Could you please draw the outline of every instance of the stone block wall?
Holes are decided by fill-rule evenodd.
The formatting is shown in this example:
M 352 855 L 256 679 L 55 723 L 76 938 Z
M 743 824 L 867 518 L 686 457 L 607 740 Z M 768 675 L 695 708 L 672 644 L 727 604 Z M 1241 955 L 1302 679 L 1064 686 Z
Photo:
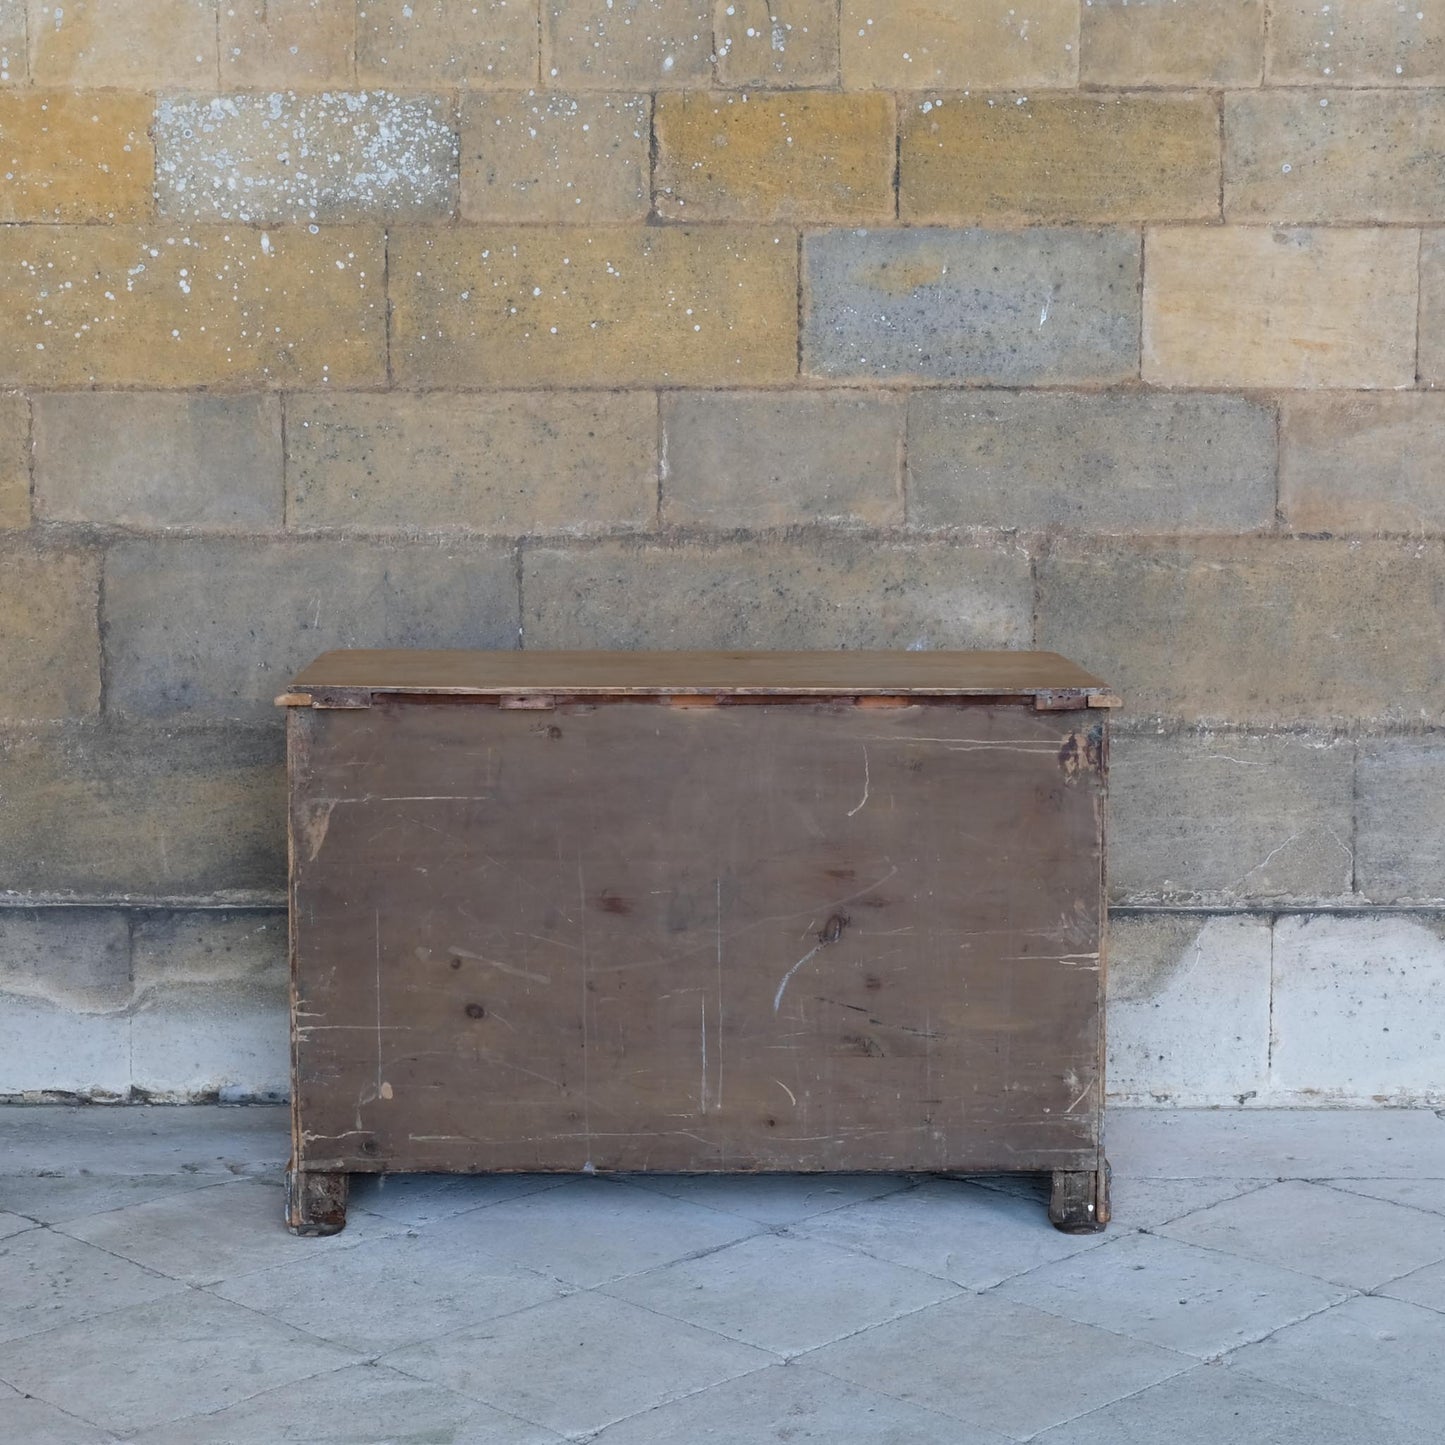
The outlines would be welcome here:
M 0 1096 L 261 1097 L 285 1090 L 282 743 L 272 699 L 292 669 L 326 647 L 1048 647 L 1071 654 L 1124 692 L 1114 770 L 1112 1087 L 1119 1097 L 1182 1103 L 1445 1103 L 1445 395 L 1445 10 L 1379 0 L 151 0 L 0 0 Z

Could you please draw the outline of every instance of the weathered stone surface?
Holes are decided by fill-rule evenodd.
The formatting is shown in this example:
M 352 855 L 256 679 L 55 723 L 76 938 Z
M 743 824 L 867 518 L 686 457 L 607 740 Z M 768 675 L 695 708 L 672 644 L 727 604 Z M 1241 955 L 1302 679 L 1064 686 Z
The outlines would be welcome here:
M 711 0 L 542 0 L 544 34 L 543 79 L 567 85 L 654 89 L 706 85 L 711 78 L 713 48 Z
M 1431 387 L 1445 385 L 1445 230 L 1428 230 L 1422 237 L 1420 253 L 1420 286 L 1418 379 Z
M 456 528 L 508 534 L 651 526 L 657 501 L 657 401 L 649 392 L 388 396 L 331 394 L 289 398 L 287 431 L 290 525 L 299 528 L 350 526 L 401 529 Z
M 362 83 L 408 85 L 530 84 L 538 80 L 538 0 L 365 0 L 356 10 L 357 77 Z
M 0 892 L 27 898 L 118 898 L 135 899 L 280 897 L 285 884 L 284 766 L 281 731 L 274 724 L 268 728 L 172 730 L 149 726 L 87 726 L 0 732 L 0 791 L 7 803 L 0 811 Z
M 1027 393 L 919 391 L 909 399 L 908 464 L 909 519 L 914 523 L 1047 530 L 1067 528 L 1109 533 L 1237 533 L 1271 526 L 1275 511 L 1275 420 L 1272 408 L 1240 397 L 1197 395 Z
M 1344 228 L 1283 230 L 1233 226 L 1150 230 L 1146 240 L 1143 336 L 1144 379 L 1158 384 L 1227 387 L 1392 387 L 1409 385 L 1414 376 L 1413 350 L 1418 236 L 1410 231 Z
M 1005 88 L 1016 86 L 1073 86 L 1078 78 L 1079 7 L 1075 0 L 1035 0 L 1023 14 L 1013 0 L 894 0 L 883 6 L 868 0 L 841 0 L 841 61 L 843 82 L 847 88 L 922 89 L 933 87 Z
M 0 92 L 0 222 L 60 221 L 64 222 L 127 221 L 149 214 L 153 178 L 153 149 L 147 130 L 151 116 L 150 97 L 130 94 L 17 89 Z
M 1229 93 L 1225 98 L 1224 202 L 1226 219 L 1295 222 L 1432 221 L 1445 214 L 1445 167 L 1439 163 L 1445 148 L 1445 91 L 1317 91 L 1313 89 Z
M 1358 770 L 1358 890 L 1369 902 L 1386 904 L 1445 900 L 1445 771 L 1445 742 L 1429 736 L 1369 741 L 1360 743 Z
M 64 4 L 30 0 L 28 33 L 30 74 L 35 83 L 45 85 L 109 86 L 136 89 L 167 86 L 207 89 L 218 83 L 217 0 L 64 0 Z
M 1273 1073 L 1276 1092 L 1302 1103 L 1440 1104 L 1445 1101 L 1445 941 L 1439 916 L 1335 917 L 1321 915 L 1278 919 L 1274 936 Z
M 889 219 L 894 212 L 893 181 L 896 158 L 893 98 L 880 94 L 805 93 L 736 95 L 725 93 L 689 92 L 658 97 L 654 117 L 657 152 L 653 181 L 656 211 L 670 219 L 845 222 Z
M 129 1085 L 130 1024 L 126 1011 L 130 994 L 130 935 L 125 913 L 104 909 L 28 909 L 0 908 L 0 1026 L 8 1043 L 0 1053 L 0 1098 L 62 1091 L 100 1097 L 123 1096 Z
M 1017 232 L 918 228 L 867 232 L 838 230 L 808 235 L 804 242 L 803 367 L 809 375 L 902 379 L 914 377 L 1015 385 L 1122 381 L 1138 375 L 1139 238 L 1128 232 L 1036 229 Z
M 1176 0 L 1087 0 L 1082 11 L 1080 46 L 1080 81 L 1089 86 L 1244 86 L 1258 84 L 1263 70 L 1265 0 L 1191 0 L 1183 5 Z
M 106 562 L 105 593 L 108 705 L 120 713 L 144 716 L 264 719 L 273 715 L 272 700 L 293 673 L 318 653 L 335 647 L 447 647 L 508 648 L 516 644 L 517 608 L 515 557 L 513 549 L 479 544 L 446 547 L 314 542 L 255 543 L 226 540 L 125 541 L 112 547 Z
M 131 995 L 131 957 L 130 930 L 126 914 L 115 909 L 34 908 L 0 908 L 0 994 L 48 1003 L 62 1009 L 86 1012 L 117 1012 L 125 1010 Z
M 227 0 L 218 7 L 218 26 L 221 87 L 244 86 L 270 87 L 348 82 L 353 74 L 354 34 L 358 24 L 356 7 L 333 0 Z
M 742 384 L 785 379 L 796 372 L 796 238 L 786 229 L 747 227 L 588 229 L 489 226 L 447 231 L 400 228 L 391 238 L 392 361 L 400 384 L 416 386 L 512 385 Z
M 1363 719 L 1440 723 L 1445 717 L 1445 550 L 1436 545 L 1247 538 L 1189 543 L 1061 544 L 1040 563 L 1039 645 L 1068 655 L 1122 691 L 1131 715 L 1164 715 L 1191 721 L 1271 724 L 1301 722 L 1343 723 Z
M 1303 532 L 1358 533 L 1445 533 L 1445 496 L 1439 484 L 1439 458 L 1445 454 L 1445 395 L 1429 392 L 1396 393 L 1320 393 L 1285 396 L 1281 405 L 1280 508 L 1287 525 Z
M 36 513 L 43 520 L 103 523 L 154 529 L 177 526 L 225 530 L 279 527 L 283 519 L 281 407 L 276 397 L 193 394 L 77 392 L 41 395 L 34 399 Z
M 763 87 L 829 85 L 837 82 L 839 59 L 839 20 L 837 0 L 715 0 L 714 21 L 718 80 L 722 85 Z
M 885 527 L 903 521 L 901 465 L 904 417 L 903 398 L 848 392 L 667 392 L 661 401 L 665 463 L 661 510 L 666 523 L 720 528 L 779 527 L 800 523 L 853 522 Z
M 213 1096 L 249 1098 L 285 1097 L 289 1083 L 287 929 L 284 913 L 193 911 L 143 915 L 136 925 L 134 939 L 134 1004 L 131 1025 L 132 1085 L 154 1099 L 180 1102 Z
M 99 561 L 91 552 L 33 547 L 19 540 L 0 543 L 0 720 L 58 719 L 96 712 L 100 701 L 99 640 L 97 626 Z
M 1028 558 L 1019 550 L 943 543 L 897 544 L 828 537 L 822 540 L 713 546 L 606 543 L 588 547 L 526 549 L 523 561 L 524 645 L 537 648 L 679 648 L 990 647 L 1026 645 L 1029 640 L 1031 595 Z
M 162 96 L 155 116 L 157 204 L 160 215 L 183 220 L 225 219 L 246 222 L 315 221 L 333 223 L 364 219 L 444 219 L 455 214 L 458 197 L 459 140 L 450 99 L 373 90 L 348 92 L 233 94 L 211 97 Z
M 1045 93 L 911 98 L 901 112 L 899 212 L 905 221 L 1005 225 L 1212 219 L 1219 215 L 1219 153 L 1217 101 L 1208 95 L 1108 95 Z
M 1108 1088 L 1111 1099 L 1200 1107 L 1241 1104 L 1268 1089 L 1271 968 L 1271 922 L 1257 917 L 1149 914 L 1115 917 L 1110 924 L 1108 986 Z
M 0 84 L 22 84 L 28 79 L 28 62 L 27 58 L 25 0 L 0 0 Z
M 30 226 L 0 228 L 0 309 L 12 323 L 0 337 L 0 384 L 155 386 L 373 384 L 385 379 L 385 318 L 382 233 L 371 228 L 335 227 L 315 235 L 302 226 L 269 232 L 219 226 L 161 227 Z
M 1445 82 L 1445 13 L 1435 6 L 1402 3 L 1398 0 L 1352 0 L 1347 4 L 1324 5 L 1318 0 L 1272 0 L 1266 80 L 1275 84 L 1329 84 L 1338 86 L 1431 84 Z
M 640 221 L 650 210 L 649 182 L 650 106 L 648 96 L 587 92 L 529 91 L 524 94 L 477 92 L 463 99 L 461 191 L 463 216 L 470 221 Z
M 1168 736 L 1116 734 L 1112 746 L 1110 886 L 1114 900 L 1121 903 L 1222 904 L 1331 901 L 1347 897 L 1352 887 L 1354 743 L 1289 735 L 1187 734 Z
M 29 403 L 24 396 L 0 393 L 0 530 L 23 528 L 29 524 L 31 508 L 30 497 L 30 428 Z

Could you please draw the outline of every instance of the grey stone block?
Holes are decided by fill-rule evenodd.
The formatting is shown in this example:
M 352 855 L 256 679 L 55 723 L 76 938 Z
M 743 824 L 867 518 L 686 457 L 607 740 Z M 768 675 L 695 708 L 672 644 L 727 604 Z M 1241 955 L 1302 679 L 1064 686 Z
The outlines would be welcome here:
M 288 522 L 294 528 L 458 529 L 504 534 L 650 527 L 656 517 L 658 429 L 656 397 L 646 392 L 563 393 L 515 392 L 486 395 L 333 393 L 292 396 L 287 403 Z
M 923 525 L 954 525 L 1037 530 L 1064 528 L 1116 533 L 1234 533 L 1272 526 L 1275 512 L 1275 423 L 1272 408 L 1237 396 L 964 392 L 922 391 L 910 396 L 908 418 L 908 520 Z
M 118 712 L 137 716 L 260 719 L 274 718 L 273 700 L 293 672 L 324 650 L 340 647 L 512 647 L 516 641 L 516 561 L 512 548 L 482 544 L 448 546 L 187 540 L 123 542 L 111 548 L 106 565 L 105 616 L 110 705 Z
M 1338 900 L 1351 894 L 1354 746 L 1351 742 L 1286 735 L 1264 736 L 1183 733 L 1169 736 L 1116 735 L 1112 743 L 1110 889 L 1115 902 L 1212 904 Z
M 1306 916 L 1279 920 L 1274 930 L 1273 1089 L 1283 1102 L 1412 1105 L 1445 1103 L 1445 923 L 1435 914 L 1391 914 L 1346 917 Z M 1440 1168 L 1445 1173 L 1445 1147 L 1441 1147 Z
M 285 845 L 283 744 L 280 728 L 209 728 L 180 731 L 148 726 L 88 726 L 0 732 L 0 893 L 26 898 L 230 899 L 279 898 L 285 879 Z
M 1108 1087 L 1111 1098 L 1187 1106 L 1214 1106 L 1240 1103 L 1263 1094 L 1268 1088 L 1271 975 L 1271 925 L 1267 917 L 1156 913 L 1115 918 L 1110 923 L 1108 985 Z
M 1439 485 L 1439 457 L 1445 450 L 1445 393 L 1423 392 L 1352 392 L 1294 393 L 1281 400 L 1280 507 L 1288 526 L 1303 532 L 1437 534 L 1445 531 L 1445 498 Z
M 810 375 L 888 380 L 914 377 L 1015 385 L 1119 382 L 1139 375 L 1140 243 L 1135 231 L 1040 228 L 1014 232 L 933 228 L 874 231 L 836 230 L 809 235 L 804 242 L 803 370 Z
M 289 1083 L 287 927 L 285 913 L 274 911 L 234 913 L 207 910 L 144 915 L 136 925 L 134 945 L 134 1002 L 131 1029 L 132 1085 L 155 1099 L 181 1102 L 209 1096 L 251 1099 L 285 1097 Z
M 67 1010 L 100 1011 L 123 1009 L 130 1000 L 131 944 L 126 912 L 113 908 L 4 908 L 0 910 L 0 993 L 37 999 Z
M 904 407 L 901 398 L 850 392 L 684 392 L 664 394 L 662 407 L 664 445 L 663 516 L 666 522 L 720 527 L 771 527 L 814 522 L 857 522 L 883 526 L 903 521 L 901 477 Z
M 823 541 L 668 546 L 610 543 L 589 547 L 528 549 L 523 559 L 524 635 L 528 647 L 666 648 L 1021 647 L 1029 643 L 1031 593 L 1029 559 L 1019 550 L 950 543 L 903 544 L 833 538 Z
M 34 400 L 36 511 L 43 520 L 105 523 L 145 528 L 187 527 L 234 530 L 279 527 L 282 520 L 281 403 L 274 397 L 194 394 L 79 392 L 37 396 Z
M 0 719 L 57 720 L 97 712 L 101 689 L 98 619 L 99 555 L 89 550 L 33 546 L 26 538 L 0 543 Z
M 1175 542 L 1063 540 L 1039 563 L 1038 645 L 1072 657 L 1122 692 L 1131 715 L 1170 717 L 1192 722 L 1247 724 L 1445 721 L 1445 674 L 1440 644 L 1445 632 L 1445 549 L 1434 543 L 1348 542 L 1244 536 Z
M 49 1091 L 103 1098 L 123 1096 L 129 1085 L 130 931 L 125 914 L 115 909 L 0 909 L 0 1036 L 7 1040 L 0 1052 L 0 1096 L 37 1096 Z
M 1358 854 L 1358 888 L 1373 903 L 1445 900 L 1445 739 L 1429 736 L 1362 742 L 1359 757 Z

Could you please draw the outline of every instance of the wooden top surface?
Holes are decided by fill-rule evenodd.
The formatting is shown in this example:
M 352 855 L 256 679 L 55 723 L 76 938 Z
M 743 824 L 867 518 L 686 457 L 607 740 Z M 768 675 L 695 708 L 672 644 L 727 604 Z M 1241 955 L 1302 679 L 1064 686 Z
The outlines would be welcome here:
M 1056 691 L 1106 692 L 1107 685 L 1056 653 L 1019 651 L 627 652 L 583 651 L 341 650 L 324 653 L 304 668 L 290 685 L 295 694 L 331 689 L 438 695 L 484 695 L 536 693 L 615 695 L 812 695 L 1029 696 Z

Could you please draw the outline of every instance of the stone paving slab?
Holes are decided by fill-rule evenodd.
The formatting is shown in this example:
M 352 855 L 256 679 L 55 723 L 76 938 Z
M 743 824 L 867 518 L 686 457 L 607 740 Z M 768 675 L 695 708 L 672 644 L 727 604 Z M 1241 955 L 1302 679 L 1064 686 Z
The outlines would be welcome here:
M 1445 1258 L 1445 1219 L 1403 1206 L 1292 1179 L 1205 1209 L 1164 1226 L 1161 1232 L 1173 1238 L 1229 1252 L 1234 1255 L 1302 1272 L 1365 1291 Z
M 1197 1445 L 1434 1444 L 1445 1409 L 1445 1121 L 1430 1111 L 1110 1111 L 1116 1219 L 1101 1235 L 1063 1236 L 1046 1223 L 1047 1181 L 1032 1176 L 424 1177 L 355 1180 L 349 1227 L 333 1239 L 292 1239 L 281 1220 L 287 1113 L 273 1107 L 93 1108 L 0 1107 L 0 1445 L 393 1445 L 581 1445 L 865 1445 Z

